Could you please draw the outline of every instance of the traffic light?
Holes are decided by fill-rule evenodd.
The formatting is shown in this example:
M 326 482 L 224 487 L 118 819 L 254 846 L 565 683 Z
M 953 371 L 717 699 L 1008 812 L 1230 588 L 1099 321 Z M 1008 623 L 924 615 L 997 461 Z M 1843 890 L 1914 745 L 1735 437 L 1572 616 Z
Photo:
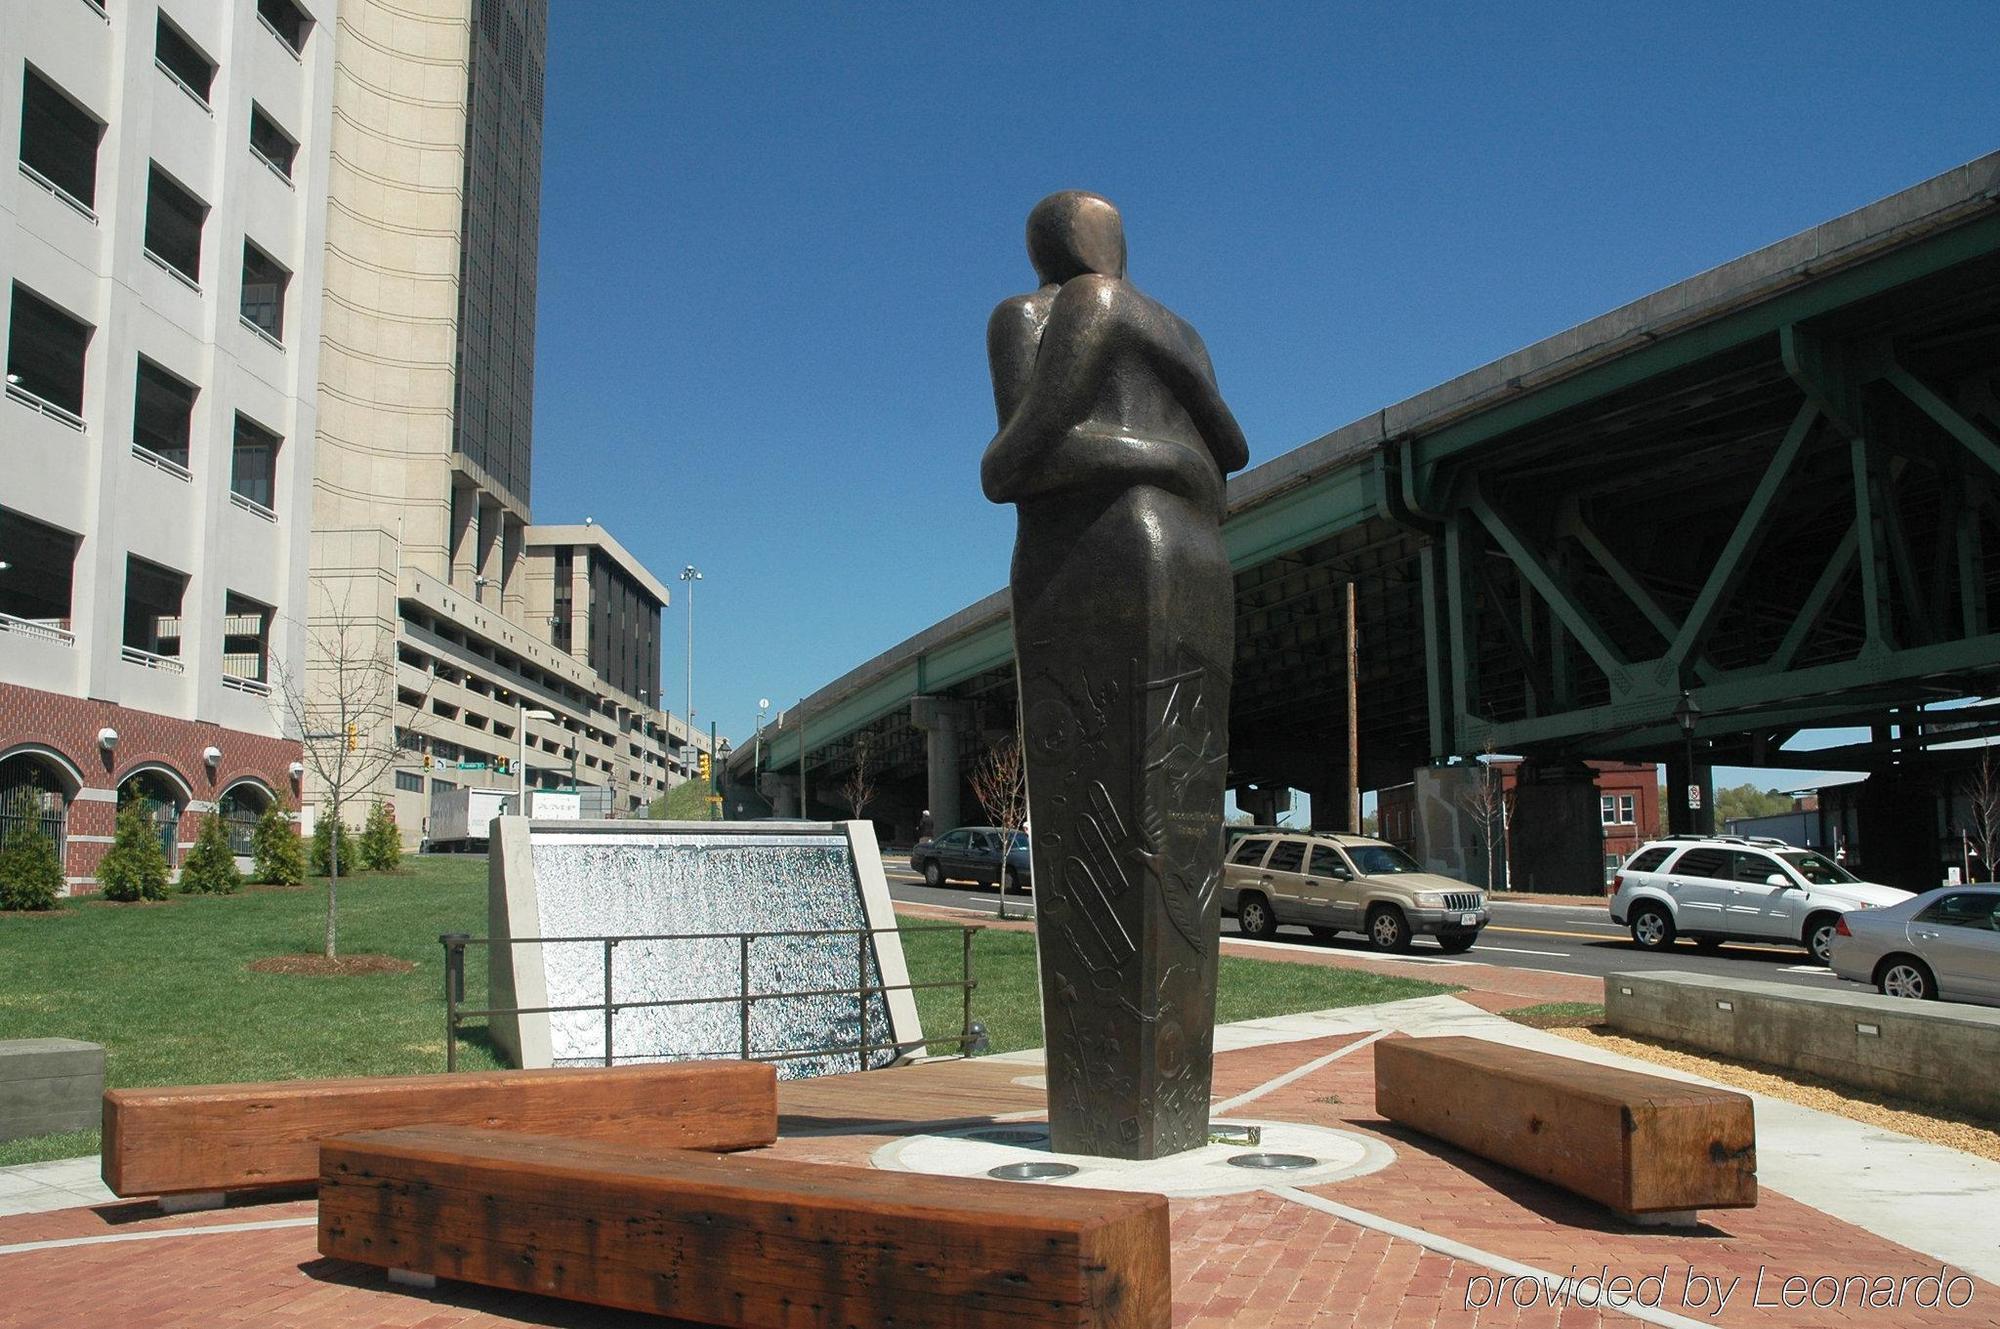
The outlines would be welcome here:
M 698 756 L 698 769 L 700 778 L 705 781 L 710 780 L 712 773 L 712 760 L 710 754 L 704 752 Z
M 427 753 L 423 757 L 423 769 L 428 770 L 433 769 L 434 765 L 434 759 L 431 754 Z
M 347 725 L 346 734 L 346 742 L 347 750 L 351 752 L 358 749 L 358 727 L 356 723 L 351 722 Z

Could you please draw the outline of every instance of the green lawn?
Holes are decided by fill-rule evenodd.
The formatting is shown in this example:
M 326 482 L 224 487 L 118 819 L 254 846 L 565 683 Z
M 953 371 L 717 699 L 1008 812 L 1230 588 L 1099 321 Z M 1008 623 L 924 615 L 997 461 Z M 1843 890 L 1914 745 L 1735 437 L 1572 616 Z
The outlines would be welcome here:
M 230 897 L 177 896 L 159 905 L 120 905 L 91 900 L 45 915 L 0 914 L 0 1038 L 69 1037 L 101 1043 L 108 1049 L 107 1084 L 117 1086 L 442 1071 L 444 1064 L 442 953 L 436 936 L 449 931 L 485 932 L 486 864 L 482 857 L 413 858 L 404 872 L 342 880 L 340 950 L 396 956 L 416 966 L 408 974 L 308 978 L 249 972 L 254 959 L 318 951 L 325 913 L 322 883 L 299 890 L 250 889 Z M 1222 1021 L 1435 994 L 1445 987 L 1345 969 L 1223 958 L 1218 1017 Z M 1041 1044 L 1031 935 L 985 930 L 975 943 L 975 1019 L 985 1023 L 994 1053 Z M 958 933 L 910 933 L 905 946 L 914 982 L 956 980 L 961 969 Z M 95 1153 L 95 1131 L 0 1143 L 0 1165 Z M 944 989 L 918 993 L 923 1024 L 934 1036 L 955 1035 L 961 1024 L 958 992 Z M 485 999 L 482 948 L 468 951 L 467 997 L 476 1005 Z M 474 1070 L 495 1064 L 476 1035 L 460 1047 L 459 1066 Z

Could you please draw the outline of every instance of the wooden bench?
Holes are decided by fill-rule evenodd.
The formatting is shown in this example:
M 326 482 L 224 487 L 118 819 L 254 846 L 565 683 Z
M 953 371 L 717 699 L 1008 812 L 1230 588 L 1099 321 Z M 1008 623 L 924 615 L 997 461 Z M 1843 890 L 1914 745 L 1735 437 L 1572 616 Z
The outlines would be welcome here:
M 1168 1206 L 1165 1197 L 973 1179 L 932 1177 L 746 1155 L 726 1156 L 442 1127 L 414 1127 L 341 1137 L 323 1143 L 317 1249 L 325 1256 L 381 1266 L 403 1282 L 441 1277 L 720 1325 L 840 1329 L 852 1325 L 970 1329 L 1045 1326 L 1165 1329 L 1171 1321 Z
M 777 1136 L 776 1077 L 771 1065 L 738 1061 L 654 1063 L 627 1067 L 509 1071 L 112 1090 L 103 1096 L 102 1176 L 116 1196 L 203 1194 L 213 1197 L 233 1189 L 315 1183 L 320 1176 L 319 1143 L 327 1137 L 386 1127 L 430 1123 L 647 1143 L 661 1148 L 744 1149 L 770 1144 Z
M 1639 1222 L 1690 1224 L 1699 1208 L 1754 1207 L 1757 1198 L 1753 1103 L 1741 1094 L 1466 1037 L 1388 1038 L 1375 1044 L 1376 1108 L 1382 1116 L 1603 1204 L 1621 1215 Z

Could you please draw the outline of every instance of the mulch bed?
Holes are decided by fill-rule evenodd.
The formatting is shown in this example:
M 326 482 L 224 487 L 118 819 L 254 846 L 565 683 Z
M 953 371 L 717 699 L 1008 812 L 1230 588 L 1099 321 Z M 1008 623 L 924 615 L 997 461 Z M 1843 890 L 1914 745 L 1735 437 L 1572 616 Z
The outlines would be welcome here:
M 270 957 L 252 962 L 246 967 L 252 972 L 272 974 L 338 977 L 409 973 L 416 967 L 411 962 L 389 956 L 365 954 L 330 958 L 322 955 L 293 955 Z

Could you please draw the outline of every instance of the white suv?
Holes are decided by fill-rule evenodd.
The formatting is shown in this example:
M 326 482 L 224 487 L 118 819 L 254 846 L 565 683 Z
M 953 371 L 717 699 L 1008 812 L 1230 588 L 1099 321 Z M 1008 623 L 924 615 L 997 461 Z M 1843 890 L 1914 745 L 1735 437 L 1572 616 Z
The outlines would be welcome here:
M 1708 948 L 1730 940 L 1801 944 L 1823 963 L 1827 961 L 1836 923 L 1844 912 L 1892 904 L 1912 897 L 1910 892 L 1861 880 L 1815 850 L 1797 848 L 1777 839 L 1725 836 L 1673 837 L 1648 843 L 1628 859 L 1615 877 L 1609 911 L 1614 922 L 1629 926 L 1634 942 L 1647 950 L 1661 950 L 1682 934 Z

